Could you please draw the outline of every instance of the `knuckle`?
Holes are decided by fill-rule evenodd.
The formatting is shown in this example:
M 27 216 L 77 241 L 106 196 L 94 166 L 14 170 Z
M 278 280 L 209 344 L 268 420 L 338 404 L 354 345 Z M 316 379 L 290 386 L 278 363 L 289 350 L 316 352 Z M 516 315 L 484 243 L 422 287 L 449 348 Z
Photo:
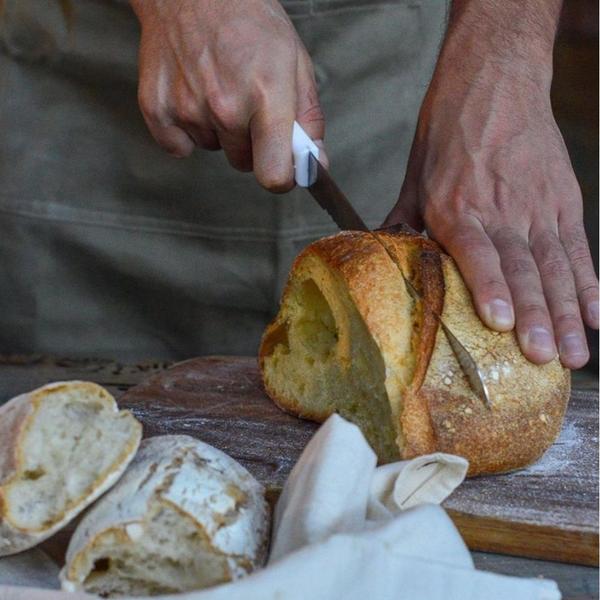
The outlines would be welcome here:
M 586 246 L 580 246 L 572 249 L 568 254 L 569 260 L 573 266 L 573 268 L 591 267 L 591 258 L 590 254 L 589 249 L 586 242 Z
M 491 230 L 492 238 L 498 247 L 503 247 L 518 250 L 525 251 L 529 249 L 528 243 L 520 233 L 511 226 L 501 226 Z
M 570 311 L 562 312 L 554 317 L 553 321 L 557 329 L 565 330 L 569 330 L 581 328 L 581 320 L 578 309 L 576 313 L 575 310 Z M 577 309 L 577 306 L 573 307 Z
M 161 145 L 165 150 L 168 154 L 176 158 L 184 158 L 190 156 L 193 150 L 193 146 L 180 143 L 169 140 L 161 141 Z
M 191 155 L 192 150 L 182 146 L 175 146 L 171 145 L 169 146 L 163 145 L 163 147 L 167 153 L 171 156 L 175 158 L 185 158 Z
M 300 100 L 302 105 L 302 100 L 306 101 L 305 107 L 298 116 L 298 117 L 303 123 L 316 124 L 324 123 L 325 117 L 315 91 L 308 90 L 304 92 L 305 98 Z
M 176 106 L 176 116 L 178 121 L 187 124 L 196 124 L 199 120 L 199 106 L 196 100 L 191 97 L 187 96 L 179 99 Z
M 293 181 L 290 179 L 280 179 L 266 179 L 261 182 L 264 188 L 273 193 L 284 193 L 290 191 L 293 187 Z
M 516 257 L 512 257 L 504 261 L 505 263 L 503 269 L 506 274 L 513 277 L 518 276 L 530 276 L 535 274 L 535 267 L 532 261 L 528 258 Z
M 467 250 L 469 250 L 479 246 L 479 241 L 470 231 L 466 230 L 459 230 L 454 232 L 453 238 L 457 245 L 459 245 Z
M 487 258 L 493 254 L 491 247 L 483 241 L 481 236 L 469 229 L 460 229 L 455 231 L 451 234 L 453 239 L 453 246 L 461 248 L 467 256 L 468 255 L 476 256 L 479 258 Z
M 241 112 L 236 102 L 232 99 L 220 94 L 213 93 L 207 96 L 207 103 L 209 110 L 216 125 L 220 129 L 226 131 L 236 131 L 242 129 L 242 125 Z
M 561 238 L 568 253 L 569 252 L 588 247 L 588 242 L 586 232 L 582 222 L 579 221 L 575 223 L 561 227 Z
M 274 193 L 283 193 L 289 191 L 293 186 L 293 178 L 289 175 L 278 170 L 272 170 L 268 169 L 259 175 L 259 181 L 264 188 Z
M 165 121 L 166 112 L 155 99 L 154 97 L 144 93 L 140 93 L 138 97 L 138 103 L 141 111 L 147 122 L 155 126 L 162 126 Z
M 572 273 L 568 262 L 561 257 L 556 257 L 554 258 L 550 258 L 542 261 L 539 265 L 540 274 L 544 277 L 559 278 L 564 278 Z
M 508 296 L 508 290 L 507 286 L 504 281 L 497 279 L 487 279 L 482 282 L 479 287 L 479 291 L 480 295 L 488 297 L 501 297 Z
M 581 285 L 577 290 L 577 294 L 579 298 L 583 298 L 585 296 L 593 299 L 599 296 L 599 288 L 597 282 L 594 281 L 589 283 Z
M 517 304 L 517 312 L 523 321 L 524 320 L 530 322 L 548 322 L 548 314 L 546 306 L 539 303 L 529 303 Z

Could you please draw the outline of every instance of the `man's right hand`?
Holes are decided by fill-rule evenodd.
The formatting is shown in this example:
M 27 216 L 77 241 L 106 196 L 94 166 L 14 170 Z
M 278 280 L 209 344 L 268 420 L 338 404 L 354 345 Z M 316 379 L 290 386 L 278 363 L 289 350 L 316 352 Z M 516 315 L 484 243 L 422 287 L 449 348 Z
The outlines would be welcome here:
M 314 140 L 320 142 L 324 135 L 324 119 L 319 103 L 311 60 L 286 13 L 277 0 L 130 0 L 142 27 L 139 61 L 139 103 L 146 122 L 154 138 L 168 152 L 179 157 L 188 156 L 196 146 L 210 150 L 223 149 L 232 166 L 241 171 L 253 171 L 259 183 L 271 192 L 286 192 L 294 186 L 291 144 L 293 121 L 297 120 Z

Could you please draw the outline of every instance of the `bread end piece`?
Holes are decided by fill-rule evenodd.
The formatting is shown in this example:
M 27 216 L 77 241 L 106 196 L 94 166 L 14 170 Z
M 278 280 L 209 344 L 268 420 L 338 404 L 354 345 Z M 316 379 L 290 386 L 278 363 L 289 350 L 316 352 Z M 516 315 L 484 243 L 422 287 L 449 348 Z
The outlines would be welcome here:
M 152 595 L 183 592 L 208 587 L 239 578 L 263 563 L 266 557 L 269 527 L 269 513 L 263 486 L 244 468 L 224 453 L 189 436 L 158 436 L 143 441 L 138 454 L 119 483 L 85 515 L 74 534 L 68 549 L 66 565 L 61 573 L 62 588 L 66 590 L 83 590 L 109 597 L 128 595 Z
M 104 389 L 95 383 L 78 381 L 52 383 L 12 399 L 0 408 L 0 556 L 16 553 L 34 546 L 55 533 L 116 482 L 134 456 L 141 439 L 141 425 L 129 411 L 119 411 L 114 398 Z

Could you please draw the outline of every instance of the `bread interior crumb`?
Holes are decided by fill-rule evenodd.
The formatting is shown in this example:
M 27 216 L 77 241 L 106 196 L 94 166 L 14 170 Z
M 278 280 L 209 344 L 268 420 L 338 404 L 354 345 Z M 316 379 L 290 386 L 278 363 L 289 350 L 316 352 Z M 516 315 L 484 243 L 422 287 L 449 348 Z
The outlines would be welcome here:
M 100 388 L 96 394 L 87 387 L 64 387 L 46 392 L 36 400 L 37 407 L 21 437 L 20 465 L 16 473 L 4 487 L 7 510 L 6 518 L 15 526 L 32 531 L 44 531 L 63 518 L 65 512 L 89 495 L 98 484 L 103 481 L 130 444 L 137 424 L 130 413 L 116 413 L 112 401 L 103 396 Z
M 410 347 L 414 344 L 413 315 L 414 305 L 407 294 L 403 295 L 406 303 L 398 306 L 397 332 L 393 332 L 397 341 L 394 364 L 386 367 L 379 349 L 340 276 L 314 256 L 307 256 L 290 281 L 290 289 L 282 306 L 278 323 L 263 342 L 264 362 L 263 366 L 265 379 L 277 396 L 287 400 L 283 403 L 302 416 L 322 419 L 335 412 L 358 425 L 382 462 L 397 460 L 402 439 L 399 423 L 402 389 L 408 384 L 414 370 L 414 357 Z

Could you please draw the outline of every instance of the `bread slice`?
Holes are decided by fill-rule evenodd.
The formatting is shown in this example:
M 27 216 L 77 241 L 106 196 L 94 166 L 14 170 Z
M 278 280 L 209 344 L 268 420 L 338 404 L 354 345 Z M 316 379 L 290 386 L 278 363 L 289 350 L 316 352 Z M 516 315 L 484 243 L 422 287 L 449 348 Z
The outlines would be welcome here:
M 558 435 L 569 395 L 569 372 L 556 360 L 540 367 L 531 363 L 521 354 L 514 334 L 490 331 L 477 317 L 470 296 L 452 259 L 443 253 L 433 241 L 405 232 L 346 232 L 314 242 L 299 255 L 292 268 L 277 317 L 265 331 L 258 356 L 266 391 L 283 410 L 321 422 L 334 411 L 359 425 L 382 462 L 440 451 L 462 455 L 470 461 L 470 475 L 516 469 L 536 460 Z M 490 409 L 472 392 L 435 315 L 439 314 L 472 354 L 485 376 L 493 404 Z M 423 303 L 412 298 L 398 269 L 398 265 L 421 294 Z
M 141 438 L 141 425 L 129 411 L 119 411 L 114 398 L 100 386 L 90 382 L 72 381 L 50 384 L 14 398 L 0 407 L 0 556 L 16 553 L 31 547 L 49 537 L 79 513 L 118 479 L 135 454 Z
M 180 592 L 203 588 L 232 580 L 248 573 L 264 562 L 268 545 L 269 515 L 264 488 L 247 470 L 226 454 L 189 436 L 171 435 L 151 438 L 143 441 L 138 454 L 119 483 L 85 515 L 75 532 L 68 548 L 66 564 L 61 574 L 62 588 L 71 591 L 82 590 L 108 597 L 124 595 L 153 595 Z

